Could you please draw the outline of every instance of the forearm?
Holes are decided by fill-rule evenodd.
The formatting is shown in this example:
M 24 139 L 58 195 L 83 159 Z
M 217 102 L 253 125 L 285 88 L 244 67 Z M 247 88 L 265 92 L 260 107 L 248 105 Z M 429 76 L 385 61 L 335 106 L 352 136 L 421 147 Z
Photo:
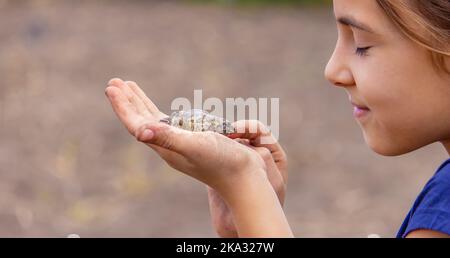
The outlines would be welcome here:
M 293 237 L 293 235 L 278 198 L 269 181 L 262 176 L 249 176 L 242 179 L 239 183 L 234 185 L 233 189 L 224 194 L 225 199 L 231 210 L 238 233 L 239 237 Z

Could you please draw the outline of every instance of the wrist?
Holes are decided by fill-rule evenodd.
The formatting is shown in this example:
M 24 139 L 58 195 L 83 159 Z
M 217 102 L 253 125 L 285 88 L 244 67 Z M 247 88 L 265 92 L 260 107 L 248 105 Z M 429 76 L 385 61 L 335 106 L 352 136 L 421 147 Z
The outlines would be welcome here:
M 209 185 L 218 191 L 224 199 L 233 198 L 235 195 L 239 196 L 239 193 L 244 189 L 246 189 L 254 185 L 256 181 L 260 184 L 264 184 L 266 183 L 270 185 L 270 183 L 267 177 L 267 174 L 264 162 L 257 156 L 249 154 L 245 155 L 245 153 L 238 158 L 239 162 L 232 166 L 226 167 L 224 173 L 219 173 L 225 175 L 216 181 L 215 185 Z
M 255 168 L 251 169 L 247 169 L 234 174 L 232 178 L 228 179 L 226 184 L 218 190 L 222 197 L 230 206 L 235 205 L 236 202 L 240 202 L 243 196 L 249 196 L 249 193 L 256 193 L 264 189 L 272 189 L 270 182 L 267 177 L 266 172 L 263 168 Z

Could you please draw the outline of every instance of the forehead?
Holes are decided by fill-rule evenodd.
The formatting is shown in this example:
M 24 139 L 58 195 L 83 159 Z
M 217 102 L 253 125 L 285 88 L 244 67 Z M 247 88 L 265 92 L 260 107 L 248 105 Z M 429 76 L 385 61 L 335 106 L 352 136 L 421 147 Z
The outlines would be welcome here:
M 347 17 L 359 22 L 367 25 L 374 29 L 374 31 L 380 32 L 384 32 L 395 29 L 393 25 L 378 4 L 376 0 L 334 0 L 333 2 L 334 12 L 337 19 L 344 17 Z
M 356 15 L 364 15 L 371 14 L 380 9 L 377 4 L 376 0 L 334 0 L 333 3 L 335 14 L 347 14 L 350 12 L 355 14 Z

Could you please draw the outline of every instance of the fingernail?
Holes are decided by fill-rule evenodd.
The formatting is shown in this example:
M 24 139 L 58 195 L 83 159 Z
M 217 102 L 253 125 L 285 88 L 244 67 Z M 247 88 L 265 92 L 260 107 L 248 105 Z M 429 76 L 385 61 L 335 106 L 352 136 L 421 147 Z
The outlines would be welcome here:
M 142 134 L 142 140 L 148 140 L 152 139 L 154 135 L 153 131 L 149 129 L 145 129 L 143 133 Z

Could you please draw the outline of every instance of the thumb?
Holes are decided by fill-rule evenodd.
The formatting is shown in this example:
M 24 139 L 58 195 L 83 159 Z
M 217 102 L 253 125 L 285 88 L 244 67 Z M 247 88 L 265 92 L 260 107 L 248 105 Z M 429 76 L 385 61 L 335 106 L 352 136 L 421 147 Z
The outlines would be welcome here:
M 141 126 L 136 132 L 136 136 L 137 140 L 147 144 L 152 144 L 160 147 L 164 149 L 176 152 L 184 156 L 187 154 L 193 143 L 192 135 L 191 133 L 168 125 L 164 123 L 148 123 Z

